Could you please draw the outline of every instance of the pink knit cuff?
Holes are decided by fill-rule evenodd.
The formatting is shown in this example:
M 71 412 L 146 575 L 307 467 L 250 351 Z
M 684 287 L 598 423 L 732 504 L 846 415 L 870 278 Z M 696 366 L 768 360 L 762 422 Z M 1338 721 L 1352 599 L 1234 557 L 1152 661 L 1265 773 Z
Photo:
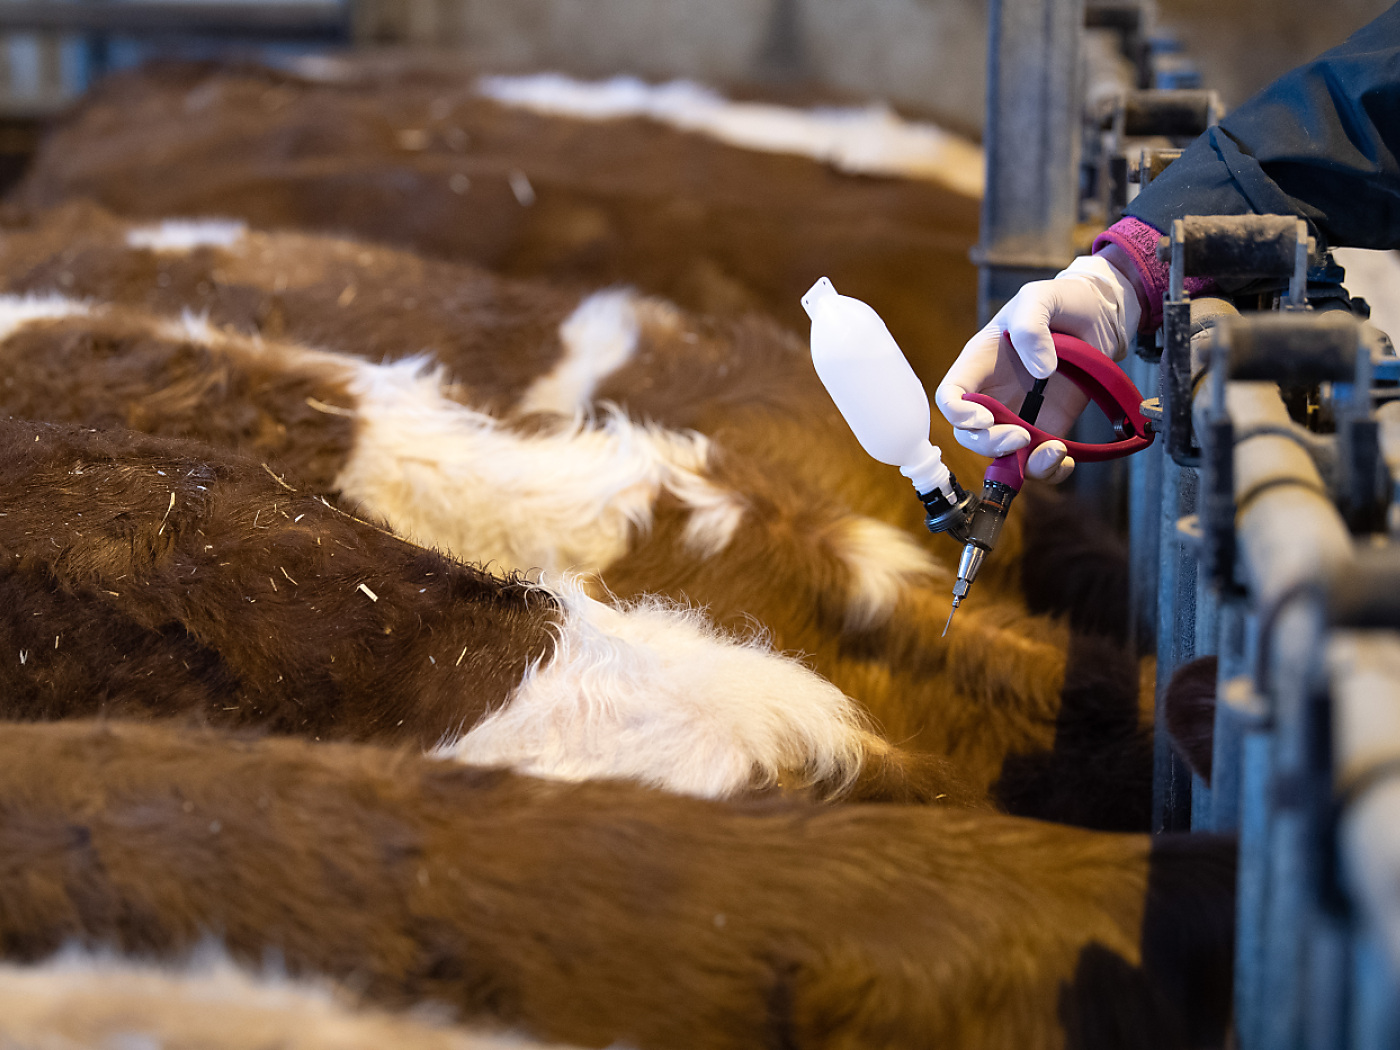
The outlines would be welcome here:
M 1126 216 L 1095 238 L 1092 249 L 1095 253 L 1112 242 L 1128 254 L 1137 269 L 1146 293 L 1139 326 L 1139 331 L 1151 331 L 1162 324 L 1162 305 L 1169 286 L 1169 266 L 1156 258 L 1156 247 L 1162 235 L 1158 230 L 1134 217 Z M 1191 296 L 1215 290 L 1215 281 L 1211 278 L 1192 277 L 1184 279 L 1185 290 Z

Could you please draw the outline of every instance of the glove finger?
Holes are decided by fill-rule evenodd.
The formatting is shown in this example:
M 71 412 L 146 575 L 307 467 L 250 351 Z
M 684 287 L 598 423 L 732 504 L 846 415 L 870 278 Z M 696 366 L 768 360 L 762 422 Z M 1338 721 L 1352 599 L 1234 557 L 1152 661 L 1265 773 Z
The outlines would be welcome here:
M 955 438 L 963 446 L 980 455 L 995 458 L 1024 447 L 1030 443 L 1030 435 L 1024 428 L 1008 424 L 997 424 L 987 429 L 972 430 L 962 429 L 954 429 Z
M 1025 472 L 1028 476 L 1043 480 L 1052 480 L 1067 456 L 1067 447 L 1060 441 L 1048 441 L 1036 448 L 1029 456 L 1026 465 Z
M 1058 360 L 1050 330 L 1050 321 L 1058 309 L 1058 303 L 1047 291 L 1044 295 L 1026 296 L 1023 301 L 1016 301 L 1007 318 L 1007 334 L 1012 345 L 1028 372 L 1037 379 L 1048 377 L 1056 370 Z
M 954 427 L 980 431 L 984 431 L 993 425 L 994 418 L 990 410 L 973 402 L 963 400 L 968 389 L 945 380 L 935 391 L 935 402 L 941 413 Z
M 952 425 L 983 430 L 993 424 L 993 416 L 984 408 L 963 400 L 967 392 L 981 389 L 995 371 L 1001 336 L 1001 327 L 994 322 L 982 328 L 969 340 L 941 381 L 935 393 L 935 403 Z
M 1042 479 L 1052 484 L 1059 484 L 1068 478 L 1072 473 L 1075 467 L 1074 457 L 1066 456 L 1054 473 L 1049 478 Z

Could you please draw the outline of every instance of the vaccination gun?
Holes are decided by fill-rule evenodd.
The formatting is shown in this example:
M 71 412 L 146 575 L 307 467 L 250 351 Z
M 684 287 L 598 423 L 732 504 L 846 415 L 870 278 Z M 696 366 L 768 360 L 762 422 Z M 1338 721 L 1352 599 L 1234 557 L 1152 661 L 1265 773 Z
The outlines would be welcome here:
M 818 375 L 865 451 L 877 460 L 897 467 L 910 479 L 926 511 L 926 526 L 963 544 L 948 624 L 973 584 L 988 554 L 995 546 L 1009 510 L 1024 481 L 1025 464 L 1031 452 L 1046 441 L 1061 440 L 1076 462 L 1102 461 L 1129 455 L 1150 445 L 1155 435 L 1141 411 L 1142 396 L 1120 368 L 1090 344 L 1064 333 L 1052 333 L 1059 361 L 1057 370 L 1104 412 L 1119 440 L 1103 444 L 1082 443 L 1058 437 L 1035 427 L 1047 380 L 1037 380 L 1016 412 L 985 394 L 969 393 L 965 398 L 990 410 L 996 423 L 1018 424 L 1031 434 L 1028 446 L 994 460 L 986 471 L 980 496 L 967 492 L 942 462 L 941 451 L 929 441 L 931 417 L 927 395 L 884 323 L 872 308 L 860 300 L 838 294 L 828 278 L 822 277 L 801 299 L 812 322 L 811 354 Z

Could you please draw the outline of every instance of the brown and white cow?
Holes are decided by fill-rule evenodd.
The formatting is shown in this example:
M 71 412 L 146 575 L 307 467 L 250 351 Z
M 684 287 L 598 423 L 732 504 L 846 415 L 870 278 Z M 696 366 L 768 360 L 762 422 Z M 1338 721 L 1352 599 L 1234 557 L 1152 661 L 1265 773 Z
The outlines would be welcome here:
M 694 309 L 730 315 L 758 308 L 794 329 L 805 323 L 797 299 L 824 272 L 845 292 L 876 302 L 927 384 L 936 383 L 975 324 L 975 271 L 967 255 L 977 238 L 979 200 L 929 179 L 844 173 L 828 162 L 745 149 L 646 119 L 593 121 L 543 114 L 484 98 L 471 74 L 389 66 L 373 59 L 340 63 L 333 79 L 312 79 L 266 68 L 170 65 L 110 76 L 92 91 L 41 148 L 27 180 L 11 199 L 29 208 L 89 197 L 132 218 L 223 214 L 266 228 L 293 228 L 349 234 L 481 265 L 504 274 L 545 276 L 594 286 L 625 282 Z
M 944 564 L 957 556 L 953 543 L 928 536 L 913 489 L 897 471 L 879 466 L 860 448 L 818 380 L 803 342 L 769 319 L 751 313 L 725 318 L 690 314 L 664 301 L 619 287 L 597 291 L 497 276 L 475 267 L 334 237 L 256 231 L 230 220 L 127 222 L 87 202 L 52 210 L 0 235 L 0 288 L 17 294 L 52 295 L 139 307 L 167 317 L 190 313 L 222 328 L 383 362 L 429 354 L 459 386 L 446 392 L 493 416 L 592 414 L 614 403 L 632 419 L 702 433 L 731 457 L 754 459 L 859 513 L 904 529 Z M 1020 518 L 1014 518 L 983 582 L 986 587 L 1015 590 Z M 940 416 L 936 431 L 954 469 L 970 482 L 984 465 L 955 442 Z
M 902 531 L 857 514 L 750 459 L 724 455 L 703 435 L 638 424 L 616 412 L 595 423 L 534 419 L 530 426 L 506 425 L 446 394 L 444 376 L 418 359 L 382 364 L 132 311 L 54 297 L 0 300 L 0 412 L 104 427 L 122 425 L 251 452 L 296 488 L 338 493 L 348 508 L 382 518 L 396 531 L 465 558 L 506 568 L 596 572 L 614 593 L 635 600 L 653 592 L 701 604 L 722 626 L 741 630 L 757 619 L 781 649 L 806 652 L 816 669 L 865 706 L 889 739 L 952 761 L 977 791 L 994 794 L 1018 811 L 1135 828 L 1145 813 L 1147 752 L 1136 662 L 1108 640 L 1075 639 L 1068 664 L 1065 626 L 986 593 L 948 640 L 938 637 L 949 574 Z
M 955 549 L 945 538 L 929 538 L 909 485 L 894 470 L 879 467 L 860 449 L 821 386 L 800 340 L 761 315 L 699 316 L 621 288 L 596 292 L 492 275 L 475 267 L 334 237 L 258 231 L 229 220 L 127 222 L 88 202 L 52 210 L 0 235 L 0 289 L 20 294 L 59 295 L 134 306 L 171 316 L 189 311 L 220 327 L 383 361 L 429 353 L 457 383 L 446 392 L 498 417 L 549 411 L 570 416 L 617 404 L 633 419 L 702 432 L 729 455 L 760 459 L 857 512 L 909 531 L 943 564 Z M 1037 611 L 1062 612 L 1096 630 L 1119 631 L 1125 618 L 1124 557 L 1083 516 L 1041 490 L 1028 486 L 982 579 L 982 588 L 1013 592 L 1024 586 Z M 952 466 L 971 485 L 984 464 L 957 445 L 942 418 L 934 416 L 935 434 Z M 1039 585 L 1035 573 L 1054 564 L 1054 585 Z M 1035 524 L 1023 542 L 1021 511 Z
M 752 1047 L 1197 1047 L 1218 1042 L 1228 1010 L 1234 881 L 1232 848 L 1214 839 L 1109 835 L 947 807 L 855 806 L 830 808 L 779 802 L 722 803 L 663 794 L 615 781 L 568 784 L 434 762 L 384 749 L 273 738 L 256 742 L 157 727 L 70 724 L 4 727 L 0 735 L 0 950 L 13 959 L 39 959 L 69 940 L 151 956 L 181 955 L 214 930 L 235 959 L 255 963 L 275 951 L 293 973 L 352 979 L 370 1001 L 391 1006 L 440 1002 L 466 1021 L 492 1021 L 540 1038 L 594 1046 L 729 1048 Z
M 486 572 L 402 540 L 293 487 L 263 464 L 182 441 L 10 420 L 0 427 L 0 666 L 0 716 L 26 721 L 90 714 L 145 718 L 193 713 L 213 725 L 258 727 L 320 739 L 415 743 L 449 757 L 567 778 L 622 776 L 684 792 L 721 796 L 777 785 L 827 796 L 972 800 L 937 758 L 898 751 L 870 730 L 858 706 L 799 662 L 773 653 L 761 638 L 737 639 L 715 629 L 699 612 L 654 599 L 614 606 L 597 601 L 565 578 L 551 588 Z

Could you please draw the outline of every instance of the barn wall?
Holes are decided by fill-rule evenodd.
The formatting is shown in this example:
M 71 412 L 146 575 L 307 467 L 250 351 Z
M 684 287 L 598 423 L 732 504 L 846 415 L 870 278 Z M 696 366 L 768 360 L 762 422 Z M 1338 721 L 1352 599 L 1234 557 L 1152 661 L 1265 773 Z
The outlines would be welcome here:
M 814 82 L 858 98 L 882 97 L 910 111 L 924 112 L 960 130 L 976 131 L 982 120 L 985 67 L 985 0 L 704 0 L 510 0 L 364 0 L 359 29 L 362 39 L 387 43 L 440 44 L 462 50 L 479 61 L 506 68 L 554 68 L 577 75 L 598 76 L 626 72 L 653 78 L 680 76 L 733 85 Z
M 810 82 L 859 98 L 884 98 L 908 112 L 927 115 L 957 130 L 976 133 L 984 120 L 987 0 L 678 0 L 361 0 L 359 11 L 361 40 L 452 47 L 476 61 L 502 68 L 551 68 L 587 77 L 627 72 L 651 78 L 688 77 L 729 85 Z M 1161 27 L 1183 38 L 1209 84 L 1233 106 L 1286 70 L 1338 42 L 1391 5 L 1391 0 L 1329 0 L 1322 18 L 1316 0 L 1158 0 Z

